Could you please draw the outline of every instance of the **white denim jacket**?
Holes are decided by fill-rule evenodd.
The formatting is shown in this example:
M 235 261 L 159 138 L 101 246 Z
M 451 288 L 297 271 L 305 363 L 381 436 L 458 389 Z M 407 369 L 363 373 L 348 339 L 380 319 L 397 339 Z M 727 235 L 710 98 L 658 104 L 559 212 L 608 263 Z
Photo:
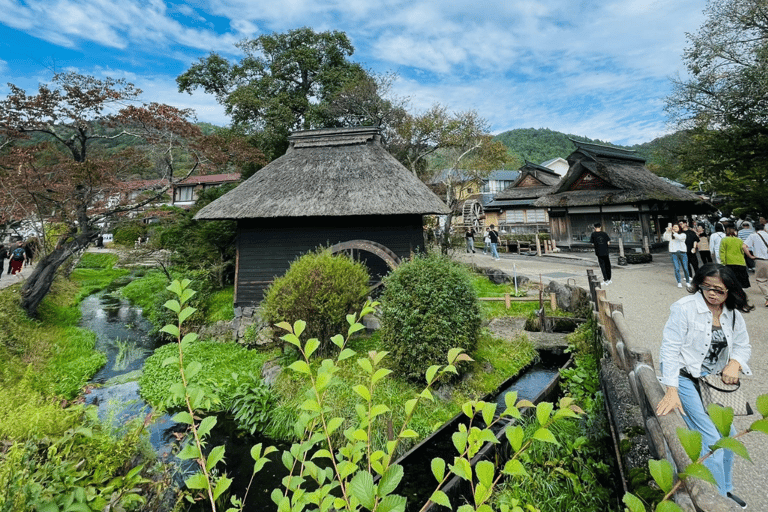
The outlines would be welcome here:
M 660 360 L 662 372 L 661 382 L 668 386 L 677 387 L 680 370 L 684 368 L 694 377 L 700 377 L 702 364 L 710 349 L 712 333 L 712 315 L 701 293 L 697 292 L 675 302 L 670 308 L 670 316 L 663 330 L 663 339 L 660 351 Z M 747 363 L 751 354 L 751 347 L 744 319 L 740 312 L 724 308 L 720 318 L 720 323 L 727 342 L 727 356 L 716 364 L 716 370 L 720 372 L 730 358 L 739 362 L 745 375 L 752 375 Z

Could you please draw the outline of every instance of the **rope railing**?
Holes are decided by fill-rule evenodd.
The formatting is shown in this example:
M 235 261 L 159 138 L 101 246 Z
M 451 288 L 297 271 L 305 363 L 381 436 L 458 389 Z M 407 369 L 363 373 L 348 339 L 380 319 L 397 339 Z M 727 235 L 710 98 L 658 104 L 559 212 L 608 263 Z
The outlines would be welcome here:
M 607 298 L 606 291 L 600 288 L 600 280 L 592 270 L 587 270 L 590 295 L 592 299 L 593 313 L 601 328 L 603 340 L 614 362 L 627 376 L 633 396 L 641 411 L 648 439 L 654 456 L 659 459 L 667 459 L 675 470 L 675 476 L 692 462 L 681 445 L 677 435 L 677 428 L 688 428 L 678 410 L 664 416 L 657 416 L 654 411 L 666 392 L 657 377 L 651 352 L 637 343 L 624 316 L 622 304 L 611 303 Z M 674 497 L 674 501 L 684 510 L 694 512 L 699 511 L 716 512 L 741 510 L 732 500 L 722 497 L 712 484 L 696 478 L 689 478 Z

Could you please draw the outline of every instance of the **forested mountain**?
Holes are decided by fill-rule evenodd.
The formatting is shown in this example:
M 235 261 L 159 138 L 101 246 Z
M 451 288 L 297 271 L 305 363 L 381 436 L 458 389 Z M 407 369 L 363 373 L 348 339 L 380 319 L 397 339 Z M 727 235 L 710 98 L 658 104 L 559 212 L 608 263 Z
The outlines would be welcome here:
M 508 147 L 511 157 L 521 163 L 526 160 L 539 164 L 548 160 L 559 157 L 566 158 L 576 148 L 569 139 L 617 147 L 636 151 L 639 156 L 646 159 L 648 168 L 659 175 L 675 179 L 674 172 L 676 161 L 674 151 L 680 134 L 671 134 L 646 143 L 632 146 L 624 146 L 611 144 L 603 141 L 582 136 L 564 133 L 547 129 L 540 129 L 529 128 L 511 130 L 498 135 L 494 138 Z

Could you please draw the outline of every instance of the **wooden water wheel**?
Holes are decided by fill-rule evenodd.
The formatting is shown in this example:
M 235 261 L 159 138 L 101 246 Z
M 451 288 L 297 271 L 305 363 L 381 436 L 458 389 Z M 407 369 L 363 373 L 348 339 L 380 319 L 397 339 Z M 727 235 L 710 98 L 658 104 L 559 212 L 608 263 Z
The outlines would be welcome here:
M 329 248 L 330 252 L 334 254 L 343 252 L 347 254 L 353 259 L 359 259 L 356 254 L 363 251 L 374 255 L 384 261 L 391 270 L 396 268 L 401 262 L 400 258 L 392 251 L 382 244 L 368 240 L 353 240 L 335 244 Z M 378 279 L 372 279 L 370 290 L 374 290 L 382 285 L 382 281 L 379 277 Z
M 464 202 L 463 209 L 463 224 L 464 228 L 472 228 L 477 233 L 482 233 L 484 226 L 484 222 L 485 216 L 482 204 L 477 199 L 472 199 Z

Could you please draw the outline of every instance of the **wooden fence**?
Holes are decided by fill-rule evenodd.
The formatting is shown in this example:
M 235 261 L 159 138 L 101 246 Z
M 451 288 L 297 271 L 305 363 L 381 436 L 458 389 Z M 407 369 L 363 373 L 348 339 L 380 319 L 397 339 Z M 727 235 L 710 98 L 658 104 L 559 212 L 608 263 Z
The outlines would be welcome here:
M 687 428 L 682 416 L 676 411 L 665 416 L 656 416 L 655 410 L 665 391 L 657 378 L 652 356 L 649 350 L 641 347 L 635 340 L 627 325 L 623 312 L 623 305 L 609 302 L 605 290 L 600 288 L 600 280 L 592 270 L 587 270 L 590 291 L 594 314 L 601 328 L 604 340 L 616 365 L 626 374 L 635 400 L 640 407 L 650 445 L 655 457 L 659 459 L 666 458 L 678 472 L 683 470 L 691 461 L 680 443 L 676 433 L 678 428 Z M 699 511 L 716 512 L 741 510 L 735 502 L 720 495 L 715 486 L 694 477 L 686 480 L 680 491 L 674 496 L 674 500 L 683 510 L 694 512 Z

